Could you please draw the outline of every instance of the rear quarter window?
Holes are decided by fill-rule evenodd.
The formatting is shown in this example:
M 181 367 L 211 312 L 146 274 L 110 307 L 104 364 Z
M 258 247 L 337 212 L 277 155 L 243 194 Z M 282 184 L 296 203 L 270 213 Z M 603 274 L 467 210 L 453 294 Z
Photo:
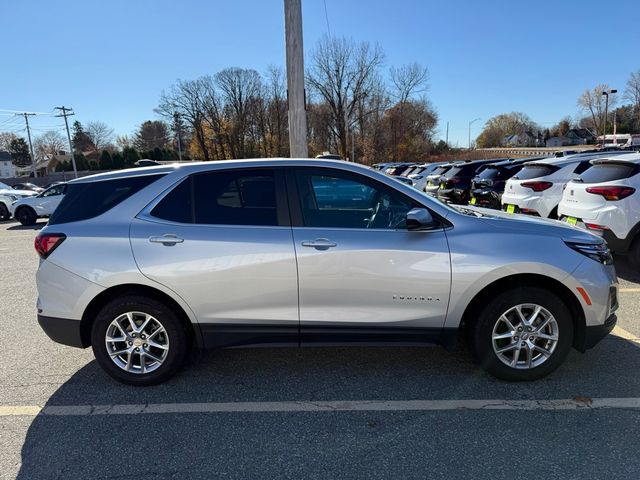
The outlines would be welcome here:
M 59 205 L 49 219 L 49 224 L 59 224 L 85 220 L 96 217 L 108 211 L 142 189 L 161 178 L 165 174 L 153 175 L 135 176 L 115 179 L 82 183 L 74 183 L 68 184 L 66 194 Z
M 598 183 L 614 181 L 628 178 L 634 175 L 638 172 L 638 167 L 633 164 L 627 165 L 616 163 L 606 163 L 593 165 L 582 173 L 578 178 L 584 183 Z

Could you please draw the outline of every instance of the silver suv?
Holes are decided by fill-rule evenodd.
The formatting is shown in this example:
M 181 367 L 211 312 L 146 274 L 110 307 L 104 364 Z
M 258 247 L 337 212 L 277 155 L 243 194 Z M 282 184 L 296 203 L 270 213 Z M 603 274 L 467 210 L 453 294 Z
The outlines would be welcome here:
M 99 365 L 117 380 L 138 386 L 163 382 L 178 371 L 191 348 L 270 345 L 399 344 L 440 344 L 450 349 L 462 332 L 481 365 L 496 377 L 508 380 L 532 380 L 548 374 L 561 364 L 572 346 L 581 351 L 593 346 L 614 327 L 617 304 L 617 281 L 610 253 L 600 237 L 559 222 L 464 208 L 454 209 L 383 174 L 361 166 L 340 161 L 271 159 L 184 164 L 135 169 L 87 177 L 69 182 L 66 195 L 34 243 L 41 259 L 37 275 L 39 324 L 54 341 L 77 347 L 92 347 Z

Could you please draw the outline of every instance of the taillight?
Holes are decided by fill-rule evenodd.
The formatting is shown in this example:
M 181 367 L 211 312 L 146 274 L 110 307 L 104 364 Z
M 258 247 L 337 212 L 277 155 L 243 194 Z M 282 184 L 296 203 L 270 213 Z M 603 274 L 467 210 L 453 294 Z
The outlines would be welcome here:
M 525 182 L 521 183 L 521 187 L 529 188 L 536 192 L 540 192 L 548 189 L 553 186 L 553 182 L 541 181 L 534 181 L 532 182 Z
M 66 234 L 56 233 L 41 233 L 36 236 L 34 244 L 35 249 L 42 259 L 46 259 L 66 238 Z
M 635 192 L 635 189 L 631 187 L 621 186 L 602 186 L 600 187 L 589 187 L 585 190 L 589 193 L 603 196 L 607 201 L 615 201 L 623 199 L 629 196 Z

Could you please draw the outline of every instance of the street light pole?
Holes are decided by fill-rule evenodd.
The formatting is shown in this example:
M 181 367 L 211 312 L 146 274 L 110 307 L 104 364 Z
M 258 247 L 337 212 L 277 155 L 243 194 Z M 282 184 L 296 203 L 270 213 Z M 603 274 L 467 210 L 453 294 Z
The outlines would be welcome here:
M 604 120 L 603 125 L 603 141 L 602 146 L 604 147 L 606 144 L 606 131 L 608 112 L 609 95 L 617 93 L 617 89 L 611 89 L 607 91 L 603 91 L 602 94 L 606 97 L 605 104 Z
M 468 126 L 468 148 L 470 151 L 471 147 L 471 125 L 477 121 L 481 119 L 480 118 L 476 118 L 476 119 L 469 121 Z

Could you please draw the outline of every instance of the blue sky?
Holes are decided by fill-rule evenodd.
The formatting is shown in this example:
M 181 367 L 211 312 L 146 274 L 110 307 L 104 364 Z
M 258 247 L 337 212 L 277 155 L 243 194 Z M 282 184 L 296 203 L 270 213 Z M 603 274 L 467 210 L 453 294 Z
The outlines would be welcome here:
M 331 34 L 379 44 L 386 53 L 386 67 L 416 61 L 429 67 L 430 75 L 429 97 L 440 115 L 439 134 L 444 139 L 446 122 L 450 122 L 449 141 L 466 146 L 468 120 L 480 117 L 471 133 L 478 135 L 484 121 L 500 112 L 524 111 L 543 126 L 550 126 L 565 115 L 577 116 L 576 98 L 584 90 L 602 82 L 622 90 L 630 72 L 640 69 L 640 30 L 625 21 L 638 15 L 638 0 L 623 0 L 610 4 L 593 1 L 539 1 L 535 2 L 493 1 L 325 0 Z M 178 78 L 189 79 L 230 66 L 253 68 L 263 73 L 271 64 L 284 66 L 283 0 L 173 0 L 119 0 L 97 1 L 63 0 L 5 0 L 0 3 L 2 51 L 0 74 L 0 109 L 48 112 L 60 104 L 74 107 L 79 121 L 103 120 L 121 134 L 130 134 L 143 121 L 155 117 L 153 110 L 162 91 Z M 323 0 L 302 0 L 305 48 L 307 52 L 328 31 Z M 42 115 L 32 120 L 35 135 L 60 124 L 60 119 Z M 0 114 L 0 129 L 21 132 L 20 119 Z

